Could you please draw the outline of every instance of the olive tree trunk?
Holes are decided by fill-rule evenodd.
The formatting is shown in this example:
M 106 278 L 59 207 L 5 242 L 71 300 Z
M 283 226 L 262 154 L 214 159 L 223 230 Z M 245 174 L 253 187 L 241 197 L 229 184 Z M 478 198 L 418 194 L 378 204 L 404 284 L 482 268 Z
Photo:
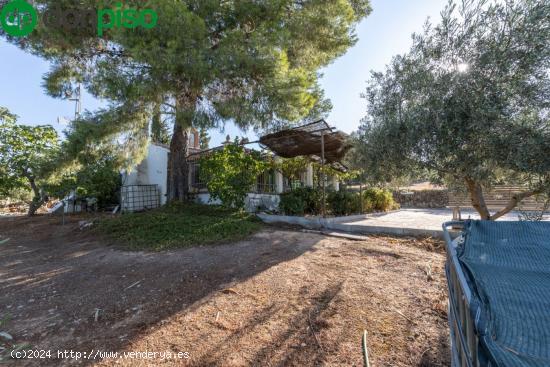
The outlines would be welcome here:
M 31 176 L 27 176 L 27 180 L 28 179 L 34 195 L 32 200 L 30 204 L 29 205 L 29 209 L 27 215 L 30 217 L 35 215 L 37 210 L 44 204 L 45 200 L 44 196 L 41 194 L 40 190 L 36 184 L 35 178 Z
M 514 194 L 509 200 L 505 207 L 495 213 L 492 216 L 485 202 L 482 185 L 470 178 L 465 178 L 466 185 L 471 198 L 472 205 L 480 215 L 481 220 L 496 220 L 515 209 L 522 200 L 535 195 L 543 193 L 543 187 L 542 185 L 534 189 Z
M 484 198 L 482 186 L 478 182 L 468 177 L 465 180 L 466 184 L 470 197 L 472 205 L 480 215 L 481 220 L 491 220 L 491 215 L 489 211 Z

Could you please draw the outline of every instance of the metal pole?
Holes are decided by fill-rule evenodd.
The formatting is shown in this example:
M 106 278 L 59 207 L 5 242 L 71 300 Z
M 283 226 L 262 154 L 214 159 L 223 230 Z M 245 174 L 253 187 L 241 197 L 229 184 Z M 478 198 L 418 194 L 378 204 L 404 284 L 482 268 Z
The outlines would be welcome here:
M 369 359 L 367 343 L 367 331 L 365 330 L 363 334 L 362 343 L 363 356 L 364 362 L 364 366 L 366 367 L 370 367 L 370 363 Z
M 68 99 L 75 102 L 75 120 L 79 118 L 81 114 L 82 105 L 81 102 L 82 97 L 81 92 L 81 84 L 78 84 L 77 88 L 74 90 L 74 94 Z
M 322 131 L 321 134 L 321 158 L 322 170 L 321 174 L 322 182 L 322 213 L 323 217 L 326 217 L 326 205 L 325 201 L 326 195 L 326 179 L 324 167 L 325 167 L 325 150 L 324 135 L 324 131 Z
M 362 187 L 362 182 L 360 182 L 360 195 L 359 199 L 360 203 L 360 214 L 363 214 L 363 204 Z

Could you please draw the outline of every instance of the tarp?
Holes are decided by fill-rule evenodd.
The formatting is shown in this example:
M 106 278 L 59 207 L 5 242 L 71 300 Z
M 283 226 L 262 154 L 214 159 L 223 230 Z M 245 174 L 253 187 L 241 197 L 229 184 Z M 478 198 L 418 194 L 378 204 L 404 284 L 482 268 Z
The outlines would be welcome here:
M 467 221 L 465 229 L 465 241 L 458 249 L 459 260 L 469 276 L 474 297 L 480 305 L 481 317 L 476 324 L 483 325 L 481 342 L 492 360 L 499 366 L 538 367 L 550 367 L 550 222 L 509 222 Z

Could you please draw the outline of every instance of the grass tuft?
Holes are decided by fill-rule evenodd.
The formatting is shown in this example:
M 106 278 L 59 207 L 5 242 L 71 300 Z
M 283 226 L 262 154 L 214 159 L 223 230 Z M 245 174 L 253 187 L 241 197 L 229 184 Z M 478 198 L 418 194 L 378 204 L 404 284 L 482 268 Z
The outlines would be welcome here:
M 209 245 L 240 240 L 249 236 L 262 228 L 262 222 L 253 215 L 221 207 L 195 204 L 181 204 L 177 203 L 152 211 L 140 213 L 126 214 L 115 218 L 103 219 L 99 223 L 96 229 L 131 250 L 152 250 L 157 251 L 201 245 Z

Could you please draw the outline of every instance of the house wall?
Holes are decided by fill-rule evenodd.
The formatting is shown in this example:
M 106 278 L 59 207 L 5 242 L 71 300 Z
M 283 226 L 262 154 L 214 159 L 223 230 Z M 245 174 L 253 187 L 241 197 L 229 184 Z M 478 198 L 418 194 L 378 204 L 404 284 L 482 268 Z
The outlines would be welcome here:
M 159 192 L 159 201 L 161 206 L 167 203 L 167 173 L 169 149 L 165 147 L 154 144 L 150 144 L 148 148 L 148 153 L 145 158 L 132 172 L 124 174 L 123 179 L 123 186 L 142 185 L 157 185 Z M 254 212 L 260 208 L 264 210 L 277 210 L 280 202 L 280 198 L 278 194 L 284 191 L 283 175 L 276 171 L 275 174 L 275 191 L 277 194 L 264 194 L 250 193 L 246 200 L 246 210 Z M 302 178 L 305 186 L 313 187 L 313 169 L 310 163 Z M 210 195 L 206 192 L 201 192 L 197 194 L 197 201 L 206 204 L 220 204 L 219 201 L 210 202 Z M 142 194 L 140 190 L 135 188 L 125 192 L 127 197 L 133 200 L 134 197 L 138 197 Z M 339 183 L 335 179 L 329 181 L 336 190 L 338 190 Z M 131 208 L 137 210 L 141 208 Z
M 277 210 L 280 202 L 280 196 L 276 194 L 263 194 L 249 193 L 245 201 L 245 207 L 246 211 L 251 212 L 255 212 L 259 210 L 268 210 L 272 211 Z M 197 202 L 199 203 L 211 205 L 218 205 L 222 203 L 218 200 L 214 200 L 210 202 L 210 193 L 199 193 L 197 196 Z
M 148 153 L 144 160 L 134 170 L 123 177 L 123 186 L 138 185 L 157 185 L 159 189 L 160 203 L 162 205 L 166 204 L 167 200 L 167 177 L 168 157 L 169 149 L 155 144 L 150 144 L 148 148 Z

